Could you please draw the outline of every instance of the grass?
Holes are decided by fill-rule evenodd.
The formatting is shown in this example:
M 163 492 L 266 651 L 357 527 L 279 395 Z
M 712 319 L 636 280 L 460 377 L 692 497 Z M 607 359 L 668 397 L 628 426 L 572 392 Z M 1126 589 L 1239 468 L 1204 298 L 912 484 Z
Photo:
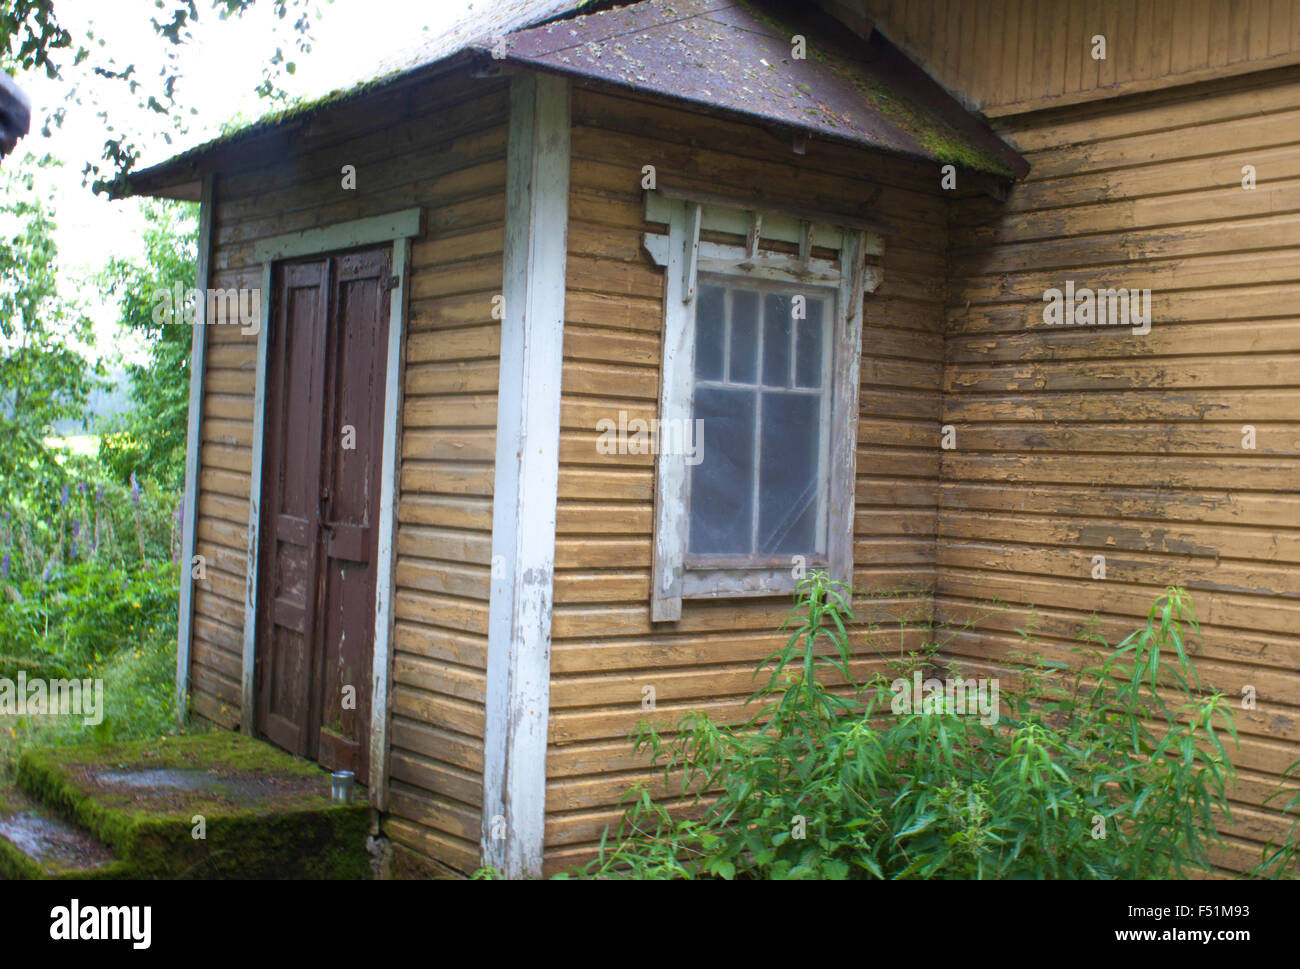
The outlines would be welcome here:
M 176 652 L 174 624 L 157 628 L 141 642 L 82 668 L 66 669 L 70 677 L 103 679 L 104 685 L 104 720 L 97 726 L 87 726 L 79 716 L 51 716 L 37 717 L 0 714 L 0 794 L 13 785 L 18 758 L 24 747 L 47 748 L 107 741 L 145 740 L 186 732 L 176 725 L 174 694 Z M 30 675 L 60 673 L 58 669 L 42 671 L 38 664 L 21 659 L 4 660 L 0 676 L 12 677 L 18 669 L 27 669 Z

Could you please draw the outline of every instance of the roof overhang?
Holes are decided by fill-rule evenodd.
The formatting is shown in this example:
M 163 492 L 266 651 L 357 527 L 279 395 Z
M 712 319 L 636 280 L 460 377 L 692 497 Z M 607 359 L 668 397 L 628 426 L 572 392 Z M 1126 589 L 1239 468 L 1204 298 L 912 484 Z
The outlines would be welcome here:
M 561 73 L 594 84 L 610 85 L 755 120 L 785 129 L 798 138 L 817 138 L 961 168 L 1006 180 L 1022 178 L 1029 164 L 878 32 L 865 41 L 819 10 L 802 4 L 743 0 L 643 0 L 637 3 L 497 34 L 489 29 L 470 40 L 463 28 L 450 44 L 444 39 L 380 77 L 353 88 L 290 109 L 131 175 L 111 194 L 196 199 L 201 173 L 219 166 L 219 157 L 248 148 L 264 136 L 285 136 L 320 113 L 346 102 L 462 68 L 497 74 L 505 67 Z M 544 8 L 548 14 L 575 5 L 551 3 Z M 804 37 L 803 57 L 795 56 L 796 36 Z
M 819 10 L 802 4 L 733 0 L 645 0 L 639 3 L 515 32 L 504 41 L 505 60 L 532 68 L 554 71 L 761 120 L 814 137 L 959 167 L 1009 179 L 1023 177 L 1029 164 L 878 32 L 865 41 Z M 803 37 L 802 58 L 795 55 L 795 37 Z

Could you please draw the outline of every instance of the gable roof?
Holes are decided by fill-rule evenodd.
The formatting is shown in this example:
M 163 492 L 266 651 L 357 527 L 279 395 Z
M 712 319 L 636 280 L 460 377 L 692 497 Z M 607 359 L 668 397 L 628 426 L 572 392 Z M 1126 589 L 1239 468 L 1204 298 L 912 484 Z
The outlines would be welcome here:
M 754 119 L 813 136 L 1008 178 L 1020 178 L 1029 170 L 1026 161 L 878 33 L 864 41 L 813 7 L 750 0 L 647 0 L 573 16 L 591 3 L 568 0 L 488 0 L 454 28 L 385 62 L 372 77 L 355 86 L 272 115 L 131 175 L 114 195 L 173 194 L 167 188 L 194 179 L 210 155 L 381 89 L 471 61 L 500 68 L 503 64 L 548 71 L 664 97 Z M 793 37 L 806 38 L 806 58 L 793 57 Z

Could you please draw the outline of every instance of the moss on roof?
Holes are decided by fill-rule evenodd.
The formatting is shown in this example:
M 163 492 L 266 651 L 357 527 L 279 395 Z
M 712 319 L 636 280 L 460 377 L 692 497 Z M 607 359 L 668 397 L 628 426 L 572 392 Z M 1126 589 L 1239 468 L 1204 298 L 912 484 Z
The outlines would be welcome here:
M 887 151 L 913 155 L 1013 179 L 1020 158 L 878 33 L 859 51 L 828 50 L 820 43 L 809 43 L 808 55 L 837 78 L 838 102 L 835 109 L 817 98 L 809 83 L 764 90 L 764 103 L 728 105 L 723 97 L 718 106 L 759 116 L 784 115 L 798 126 L 802 114 L 808 127 Z M 722 33 L 735 29 L 700 14 L 683 16 L 688 9 L 649 0 L 643 12 L 625 7 L 570 19 L 564 45 L 557 50 L 545 37 L 552 28 L 539 26 L 591 6 L 594 0 L 501 0 L 395 61 L 378 75 L 312 99 L 301 99 L 150 168 L 129 175 L 113 194 L 142 194 L 151 188 L 192 176 L 198 160 L 216 151 L 306 119 L 432 68 L 488 51 L 506 32 L 531 41 L 532 50 L 521 50 L 512 37 L 506 57 L 516 63 L 599 78 L 614 69 L 600 59 L 606 42 L 582 41 L 582 31 L 596 31 L 605 19 L 632 24 L 636 15 L 651 17 L 656 9 L 686 37 L 705 24 L 717 31 L 716 50 L 720 55 L 729 50 Z M 672 97 L 701 100 L 697 91 L 660 90 L 643 75 L 656 73 L 627 52 L 616 35 L 606 39 L 613 53 L 622 55 L 620 82 Z M 735 7 L 770 29 L 776 37 L 788 37 L 801 31 L 752 3 L 740 2 Z M 744 77 L 760 81 L 757 69 L 744 62 L 746 48 L 738 47 L 732 64 Z M 586 63 L 564 55 L 594 47 Z M 656 61 L 653 53 L 641 52 L 641 58 Z M 646 19 L 645 29 L 656 27 L 654 19 Z
M 405 75 L 407 71 L 395 70 L 361 82 L 350 88 L 338 89 L 314 98 L 300 98 L 251 122 L 234 125 L 215 137 L 149 168 L 130 173 L 126 177 L 125 191 L 114 191 L 115 196 L 137 194 L 131 190 L 137 183 L 165 170 L 182 168 L 219 149 L 266 133 L 293 122 L 302 121 L 344 102 L 363 96 Z

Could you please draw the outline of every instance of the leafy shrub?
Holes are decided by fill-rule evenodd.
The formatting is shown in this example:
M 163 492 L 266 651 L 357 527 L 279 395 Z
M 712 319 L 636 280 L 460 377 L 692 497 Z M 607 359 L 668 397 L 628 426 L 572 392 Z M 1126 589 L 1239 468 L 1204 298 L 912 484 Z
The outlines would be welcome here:
M 158 629 L 176 625 L 177 569 L 169 563 L 142 563 L 126 569 L 108 562 L 88 561 L 75 564 L 52 575 L 47 581 L 31 577 L 10 590 L 10 601 L 0 605 L 0 640 L 13 655 L 53 659 L 69 667 L 84 668 L 103 661 L 122 649 L 134 648 L 155 634 Z
M 1019 664 L 1020 692 L 1001 689 L 1005 710 L 992 724 L 942 708 L 892 713 L 893 684 L 878 674 L 861 687 L 853 681 L 846 621 L 852 619 L 847 589 L 814 572 L 797 587 L 795 608 L 782 628 L 794 627 L 785 646 L 758 665 L 768 678 L 751 699 L 759 709 L 749 721 L 734 727 L 715 723 L 704 713 L 687 713 L 668 737 L 655 724 L 638 727 L 633 744 L 662 766 L 666 782 L 680 771 L 689 810 L 684 818 L 652 800 L 644 784 L 630 790 L 623 818 L 584 873 L 603 877 L 682 878 L 1160 878 L 1208 867 L 1207 848 L 1219 839 L 1213 813 L 1230 813 L 1224 786 L 1233 774 L 1219 731 L 1236 735 L 1229 707 L 1220 693 L 1201 698 L 1184 636 L 1185 626 L 1199 634 L 1189 598 L 1174 587 L 1154 603 L 1145 625 L 1114 648 L 1091 649 L 1092 659 L 1063 687 L 1039 661 Z M 828 680 L 852 686 L 848 696 L 826 685 Z
M 125 481 L 137 469 L 147 469 L 150 477 L 173 489 L 181 487 L 185 468 L 190 379 L 189 360 L 193 327 L 153 319 L 159 293 L 170 292 L 178 280 L 187 285 L 192 281 L 197 247 L 197 206 L 188 202 L 149 200 L 142 204 L 149 221 L 144 234 L 146 258 L 139 262 L 116 257 L 110 259 L 98 282 L 118 298 L 119 324 L 127 333 L 144 337 L 147 356 L 144 364 L 128 363 L 129 393 L 134 406 L 127 412 L 100 422 L 99 461 L 119 481 Z
M 1300 787 L 1282 787 L 1263 801 L 1266 805 L 1280 798 L 1288 798 L 1282 806 L 1283 815 L 1297 815 L 1292 821 L 1281 843 L 1271 837 L 1261 852 L 1261 860 L 1248 874 L 1252 876 L 1276 879 L 1297 877 L 1296 861 L 1300 856 L 1300 841 L 1296 838 L 1300 830 Z M 1289 765 L 1282 775 L 1283 784 L 1300 782 L 1300 759 Z
M 52 508 L 42 510 L 18 504 L 6 508 L 0 501 L 0 585 L 7 583 L 17 587 L 26 579 L 52 580 L 59 572 L 81 563 L 89 562 L 127 567 L 146 562 L 176 561 L 179 553 L 180 533 L 179 497 L 150 481 L 123 486 L 94 479 L 69 482 L 56 497 Z
M 152 738 L 175 731 L 175 696 L 177 568 L 166 562 L 144 563 L 125 569 L 104 562 L 84 562 L 60 572 L 48 583 L 35 577 L 8 591 L 16 600 L 0 601 L 0 640 L 7 655 L 0 655 L 0 677 L 16 679 L 21 670 L 30 678 L 103 680 L 103 720 L 90 726 L 78 717 L 0 717 L 0 785 L 20 747 L 27 744 L 49 746 L 69 743 L 110 742 Z

